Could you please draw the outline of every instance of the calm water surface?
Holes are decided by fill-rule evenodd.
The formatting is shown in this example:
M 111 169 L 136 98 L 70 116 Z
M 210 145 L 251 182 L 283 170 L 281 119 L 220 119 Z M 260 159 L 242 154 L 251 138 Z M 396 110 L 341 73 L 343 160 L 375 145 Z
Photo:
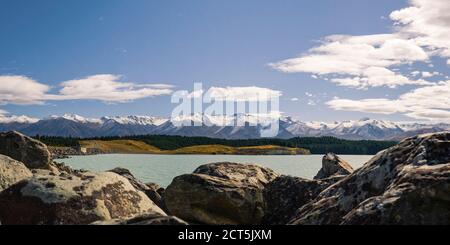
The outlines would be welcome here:
M 194 171 L 197 167 L 203 164 L 217 162 L 226 161 L 242 163 L 256 163 L 270 168 L 278 172 L 283 174 L 307 178 L 313 178 L 321 167 L 321 160 L 323 155 L 312 155 L 256 156 L 232 155 L 141 155 L 119 154 L 106 154 L 108 155 L 76 156 L 67 159 L 58 160 L 77 169 L 85 169 L 93 171 L 104 171 L 112 169 L 116 167 L 121 167 L 129 169 L 136 177 L 145 182 L 153 182 L 165 187 L 170 184 L 174 177 Z M 339 155 L 345 160 L 349 162 L 355 169 L 360 167 L 372 157 L 367 155 Z

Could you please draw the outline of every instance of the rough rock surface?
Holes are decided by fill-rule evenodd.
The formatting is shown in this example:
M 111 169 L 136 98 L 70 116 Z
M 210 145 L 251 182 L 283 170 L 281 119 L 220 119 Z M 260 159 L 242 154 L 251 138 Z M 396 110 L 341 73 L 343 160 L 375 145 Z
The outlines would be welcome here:
M 75 175 L 71 175 L 63 173 L 59 176 L 48 170 L 47 174 L 41 170 L 31 178 L 19 182 L 0 193 L 0 219 L 3 224 L 88 224 L 100 220 L 106 220 L 131 217 L 149 212 L 155 212 L 165 216 L 165 213 L 158 207 L 143 193 L 135 189 L 128 180 L 121 176 L 110 172 L 100 173 L 80 172 Z
M 406 139 L 397 145 L 379 153 L 363 166 L 352 174 L 320 193 L 316 199 L 300 208 L 290 223 L 295 224 L 379 224 L 394 223 L 398 224 L 441 223 L 449 223 L 449 188 L 448 167 L 450 163 L 450 132 L 439 133 L 422 135 Z M 436 212 L 429 210 L 435 208 Z
M 154 190 L 161 196 L 163 196 L 165 192 L 165 188 L 164 188 L 159 185 L 155 183 L 149 182 L 150 183 L 145 183 L 145 185 L 146 185 L 150 188 Z
M 36 140 L 26 136 L 18 132 L 12 131 L 5 133 L 0 133 L 0 154 L 2 154 L 10 157 L 25 164 L 28 168 L 33 169 L 33 168 L 48 169 L 52 161 L 51 154 L 48 149 L 46 145 Z
M 412 167 L 407 167 L 400 173 L 398 178 L 383 195 L 370 198 L 360 204 L 343 218 L 342 224 L 351 225 L 355 224 L 360 225 L 444 225 L 450 224 L 450 164 L 441 164 L 443 165 Z
M 176 177 L 165 191 L 165 203 L 170 213 L 185 220 L 205 224 L 256 224 L 260 223 L 264 215 L 265 205 L 263 195 L 263 189 L 265 185 L 278 176 L 275 172 L 269 169 L 255 165 L 249 165 L 225 162 L 202 165 L 196 169 L 193 174 L 188 174 Z
M 27 168 L 26 168 L 24 164 L 4 155 L 0 155 L 0 192 L 14 184 L 20 181 L 31 177 L 32 175 L 31 171 Z
M 133 186 L 138 190 L 143 192 L 159 207 L 164 210 L 165 210 L 165 206 L 162 200 L 162 196 L 161 195 L 164 191 L 164 189 L 158 185 L 154 183 L 149 183 L 145 184 L 140 181 L 141 180 L 136 179 L 132 173 L 127 169 L 118 167 L 109 171 L 120 175 L 128 179 Z
M 170 216 L 162 215 L 158 213 L 148 213 L 146 214 L 137 216 L 130 219 L 118 219 L 103 221 L 98 221 L 91 224 L 93 225 L 189 225 L 186 222 L 174 216 Z
M 263 221 L 264 224 L 277 225 L 285 224 L 291 220 L 297 209 L 314 199 L 318 194 L 333 183 L 319 180 L 309 180 L 297 177 L 287 176 L 284 175 L 279 177 L 267 184 L 264 190 L 264 197 L 266 209 Z
M 318 173 L 314 178 L 315 179 L 322 179 L 330 177 L 334 175 L 346 175 L 350 174 L 354 171 L 350 164 L 345 161 L 335 154 L 333 153 L 327 153 L 322 159 L 322 167 Z

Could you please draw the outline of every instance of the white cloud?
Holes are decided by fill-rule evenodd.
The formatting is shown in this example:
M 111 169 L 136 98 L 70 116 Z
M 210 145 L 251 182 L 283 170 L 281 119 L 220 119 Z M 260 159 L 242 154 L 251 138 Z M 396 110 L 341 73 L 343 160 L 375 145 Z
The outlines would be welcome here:
M 331 79 L 332 82 L 342 86 L 352 87 L 360 89 L 366 89 L 370 87 L 379 87 L 386 86 L 390 88 L 394 88 L 403 85 L 431 85 L 433 84 L 422 79 L 416 80 L 411 80 L 403 75 L 397 74 L 390 70 L 385 68 L 379 67 L 368 67 L 362 74 L 362 76 L 353 77 L 349 78 L 337 78 Z
M 400 28 L 399 30 L 402 34 L 409 35 L 417 43 L 422 46 L 426 47 L 434 54 L 444 57 L 450 57 L 450 4 L 448 0 L 410 0 L 410 7 L 395 11 L 391 13 L 390 18 L 395 21 Z
M 60 84 L 61 88 L 58 94 L 50 93 L 50 86 L 38 82 L 26 76 L 10 76 L 8 75 L 0 76 L 0 104 L 17 104 L 22 105 L 41 104 L 49 100 L 98 100 L 106 102 L 126 102 L 147 97 L 151 97 L 161 95 L 167 95 L 172 93 L 172 86 L 167 84 L 138 84 L 120 81 L 120 76 L 108 74 L 90 76 L 82 79 L 66 81 Z
M 81 79 L 65 81 L 61 83 L 62 89 L 60 90 L 58 95 L 50 95 L 46 98 L 53 100 L 98 100 L 106 102 L 127 102 L 148 97 L 152 97 L 160 95 L 167 95 L 172 93 L 172 90 L 167 88 L 155 88 L 155 84 L 136 84 L 128 82 L 120 82 L 121 76 L 105 74 L 86 77 Z M 161 84 L 157 84 L 156 87 L 161 87 Z
M 307 104 L 310 106 L 315 106 L 316 104 L 317 103 L 313 100 L 308 100 Z
M 274 68 L 282 72 L 293 73 L 297 72 L 310 73 L 314 76 L 321 75 L 322 79 L 333 75 L 331 81 L 341 86 L 347 86 L 359 89 L 384 86 L 392 88 L 404 85 L 418 85 L 423 86 L 432 84 L 422 79 L 418 80 L 408 78 L 397 70 L 398 66 L 406 64 L 410 65 L 416 62 L 428 62 L 428 66 L 432 67 L 430 57 L 439 56 L 446 58 L 450 56 L 450 4 L 448 0 L 410 0 L 411 7 L 392 12 L 390 16 L 396 26 L 395 32 L 388 34 L 362 35 L 361 36 L 335 35 L 326 37 L 320 45 L 312 48 L 306 53 L 298 57 L 270 64 Z
M 448 81 L 444 81 L 432 86 L 418 88 L 410 92 L 403 94 L 394 100 L 384 99 L 373 99 L 353 100 L 336 98 L 327 102 L 328 106 L 336 110 L 354 111 L 363 112 L 385 114 L 389 114 L 400 113 L 412 118 L 421 119 L 444 121 L 450 122 L 450 80 Z
M 356 111 L 386 114 L 400 113 L 406 116 L 418 119 L 441 120 L 450 121 L 450 81 L 432 82 L 424 80 L 435 76 L 445 76 L 448 80 L 448 75 L 436 71 L 434 72 L 415 70 L 411 71 L 416 63 L 421 62 L 431 68 L 434 67 L 433 61 L 438 57 L 448 60 L 446 64 L 450 65 L 450 0 L 409 0 L 409 7 L 392 12 L 389 17 L 394 21 L 393 33 L 355 36 L 343 35 L 334 35 L 326 37 L 320 44 L 298 57 L 284 60 L 270 65 L 281 72 L 294 73 L 308 73 L 341 86 L 359 89 L 368 89 L 374 87 L 383 87 L 394 88 L 404 85 L 412 85 L 421 86 L 392 100 L 386 98 L 364 99 L 358 100 L 335 98 L 326 104 L 336 110 Z M 406 65 L 410 68 L 402 69 Z
M 440 75 L 442 74 L 438 72 L 429 72 L 425 71 L 421 73 L 422 75 L 422 77 L 427 78 Z
M 372 87 L 387 86 L 393 88 L 398 86 L 411 84 L 416 85 L 425 85 L 430 83 L 422 80 L 411 80 L 405 76 L 397 73 L 387 68 L 395 65 L 399 65 L 417 61 L 427 61 L 429 57 L 425 51 L 411 40 L 405 40 L 400 36 L 392 34 L 379 35 L 353 36 L 336 35 L 327 37 L 322 45 L 312 48 L 308 53 L 296 58 L 286 60 L 276 63 L 271 64 L 271 66 L 283 72 L 291 73 L 298 72 L 311 73 L 315 76 L 319 75 L 323 76 L 337 74 L 342 77 L 331 79 L 331 81 L 342 86 L 348 86 L 361 89 Z
M 213 98 L 217 101 L 267 101 L 275 98 L 279 98 L 282 94 L 281 91 L 273 90 L 268 88 L 264 88 L 253 86 L 249 87 L 212 87 L 207 91 L 205 96 L 208 97 Z
M 299 98 L 295 97 L 293 98 L 292 98 L 289 100 L 294 102 L 299 101 Z
M 40 83 L 28 77 L 24 76 L 11 76 L 8 75 L 4 76 L 0 76 L 0 104 L 19 104 L 23 105 L 34 104 L 42 104 L 45 99 L 45 94 L 49 91 L 50 87 L 46 85 Z
M 160 83 L 162 84 L 147 84 L 143 86 L 159 89 L 170 89 L 176 87 L 173 85 L 168 84 L 164 84 Z M 136 85 L 136 87 L 140 87 L 140 85 Z
M 396 102 L 392 100 L 384 99 L 368 99 L 358 100 L 342 99 L 336 98 L 326 103 L 329 107 L 336 110 L 353 111 L 364 112 L 368 113 L 391 114 L 396 113 L 402 111 L 396 106 Z
M 62 87 L 58 94 L 50 93 L 50 86 L 38 82 L 26 76 L 10 76 L 8 75 L 0 76 L 0 105 L 12 104 L 23 105 L 42 104 L 47 101 L 52 100 L 98 100 L 106 102 L 126 102 L 147 97 L 162 95 L 171 94 L 171 85 L 163 84 L 139 84 L 120 82 L 120 76 L 105 74 L 107 75 L 98 75 L 87 77 L 83 79 L 67 81 L 60 84 Z M 39 119 L 24 116 L 6 115 L 9 113 L 0 109 L 0 123 L 21 122 L 35 122 Z

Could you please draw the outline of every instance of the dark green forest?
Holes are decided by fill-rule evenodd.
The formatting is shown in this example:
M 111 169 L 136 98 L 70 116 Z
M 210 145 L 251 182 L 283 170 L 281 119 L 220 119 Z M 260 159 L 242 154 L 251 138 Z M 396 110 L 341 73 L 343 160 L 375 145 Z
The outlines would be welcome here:
M 312 154 L 325 154 L 329 152 L 333 152 L 337 154 L 373 155 L 382 150 L 390 147 L 398 143 L 394 141 L 381 141 L 361 140 L 357 141 L 340 139 L 332 137 L 299 137 L 288 139 L 271 139 L 267 138 L 261 139 L 249 139 L 235 140 L 219 139 L 203 137 L 188 137 L 178 136 L 156 135 L 146 135 L 144 136 L 110 137 L 103 137 L 84 139 L 83 140 L 129 140 L 139 140 L 164 150 L 172 150 L 184 147 L 199 145 L 206 145 L 215 144 L 235 147 L 250 146 L 273 145 L 289 147 L 295 147 L 309 149 Z M 51 146 L 56 146 L 77 147 L 81 139 L 75 138 L 36 136 L 37 139 Z

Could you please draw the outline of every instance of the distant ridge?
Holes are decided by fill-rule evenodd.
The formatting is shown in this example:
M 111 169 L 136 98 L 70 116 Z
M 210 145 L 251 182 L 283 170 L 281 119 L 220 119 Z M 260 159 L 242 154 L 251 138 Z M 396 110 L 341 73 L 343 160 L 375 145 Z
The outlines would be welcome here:
M 0 131 L 16 130 L 31 136 L 39 135 L 84 138 L 116 136 L 149 135 L 147 134 L 160 135 L 196 136 L 229 139 L 255 139 L 260 138 L 260 126 L 203 126 L 197 127 L 189 126 L 177 127 L 168 119 L 159 117 L 143 116 L 105 117 L 97 119 L 86 118 L 78 115 L 68 114 L 61 116 L 53 116 L 43 119 L 35 119 L 24 116 L 18 117 L 0 117 Z M 288 117 L 283 117 L 280 121 L 280 130 L 276 138 L 288 139 L 294 137 L 313 137 L 330 136 L 343 139 L 356 140 L 400 140 L 407 137 L 423 133 L 446 131 L 450 130 L 450 124 L 440 123 L 416 123 L 396 122 L 364 118 L 360 120 L 349 120 L 329 123 L 325 122 L 306 122 Z M 251 122 L 255 119 L 245 114 L 245 116 L 236 116 L 236 120 L 244 120 Z M 201 116 L 197 115 L 190 118 L 182 119 L 191 121 L 200 120 Z M 214 122 L 214 118 L 210 116 L 207 120 Z

